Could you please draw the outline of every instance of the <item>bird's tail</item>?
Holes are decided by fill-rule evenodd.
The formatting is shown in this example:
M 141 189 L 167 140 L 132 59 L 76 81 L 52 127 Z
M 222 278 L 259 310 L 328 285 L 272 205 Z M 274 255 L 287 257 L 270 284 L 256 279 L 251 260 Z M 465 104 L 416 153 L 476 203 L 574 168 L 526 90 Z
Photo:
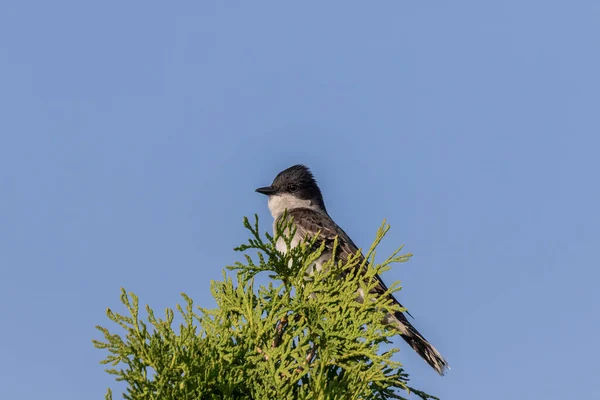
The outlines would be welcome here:
M 429 343 L 407 319 L 402 313 L 398 312 L 394 315 L 399 327 L 400 335 L 427 363 L 441 375 L 443 376 L 450 367 L 447 362 L 434 346 Z

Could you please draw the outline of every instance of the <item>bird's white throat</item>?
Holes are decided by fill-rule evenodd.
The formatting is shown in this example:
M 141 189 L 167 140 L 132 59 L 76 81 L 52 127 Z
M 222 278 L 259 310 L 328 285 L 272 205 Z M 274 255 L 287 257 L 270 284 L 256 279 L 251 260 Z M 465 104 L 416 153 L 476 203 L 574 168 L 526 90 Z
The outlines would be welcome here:
M 268 205 L 270 211 L 274 219 L 277 219 L 286 209 L 289 211 L 298 208 L 308 208 L 316 210 L 321 211 L 320 207 L 314 202 L 309 199 L 306 200 L 298 198 L 292 195 L 287 193 L 283 193 L 269 196 Z

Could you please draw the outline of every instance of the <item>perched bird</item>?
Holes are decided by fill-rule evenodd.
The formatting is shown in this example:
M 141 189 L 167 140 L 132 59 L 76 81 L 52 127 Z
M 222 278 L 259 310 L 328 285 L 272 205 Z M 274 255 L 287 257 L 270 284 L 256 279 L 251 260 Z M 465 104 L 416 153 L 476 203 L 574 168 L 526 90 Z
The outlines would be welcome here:
M 330 259 L 332 255 L 334 239 L 338 237 L 338 255 L 343 261 L 350 255 L 356 254 L 358 248 L 350 238 L 333 220 L 327 212 L 321 191 L 309 169 L 303 165 L 295 165 L 279 173 L 275 178 L 270 186 L 258 188 L 256 192 L 268 195 L 268 207 L 274 219 L 273 231 L 286 209 L 288 217 L 292 217 L 296 228 L 296 234 L 292 241 L 293 248 L 306 237 L 313 237 L 320 231 L 319 240 L 326 243 L 324 252 L 317 262 L 315 268 L 320 269 L 323 264 Z M 396 328 L 403 339 L 434 369 L 442 376 L 450 366 L 442 356 L 417 330 L 401 311 L 385 316 L 384 322 Z M 388 289 L 379 276 L 376 276 L 377 284 L 375 294 L 384 294 Z M 276 244 L 277 249 L 283 253 L 287 251 L 285 243 L 280 239 Z M 390 295 L 393 302 L 401 306 L 397 300 Z M 359 292 L 359 301 L 364 300 Z

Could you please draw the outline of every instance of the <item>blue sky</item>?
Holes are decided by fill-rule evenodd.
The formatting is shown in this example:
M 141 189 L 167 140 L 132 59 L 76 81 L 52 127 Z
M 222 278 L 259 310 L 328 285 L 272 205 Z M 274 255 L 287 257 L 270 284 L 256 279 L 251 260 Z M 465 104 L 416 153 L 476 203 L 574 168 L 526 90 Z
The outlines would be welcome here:
M 208 291 L 211 279 L 220 279 L 222 268 L 241 257 L 231 249 L 247 239 L 241 218 L 258 212 L 265 230 L 272 224 L 264 198 L 253 190 L 270 183 L 276 172 L 298 162 L 310 165 L 321 185 L 330 213 L 360 246 L 368 246 L 384 217 L 393 226 L 379 253 L 385 255 L 402 243 L 415 257 L 387 274 L 385 281 L 402 280 L 401 301 L 412 311 L 416 325 L 450 361 L 453 370 L 442 379 L 398 340 L 412 383 L 447 400 L 600 398 L 597 361 L 600 357 L 599 281 L 600 197 L 598 150 L 600 146 L 600 3 L 596 1 L 410 2 L 234 2 L 58 2 L 5 2 L 0 13 L 0 312 L 0 378 L 4 398 L 57 399 L 100 398 L 113 382 L 98 363 L 104 354 L 92 347 L 96 324 L 106 324 L 105 308 L 118 308 L 121 285 L 158 310 L 174 306 L 184 291 L 204 307 L 214 305 Z

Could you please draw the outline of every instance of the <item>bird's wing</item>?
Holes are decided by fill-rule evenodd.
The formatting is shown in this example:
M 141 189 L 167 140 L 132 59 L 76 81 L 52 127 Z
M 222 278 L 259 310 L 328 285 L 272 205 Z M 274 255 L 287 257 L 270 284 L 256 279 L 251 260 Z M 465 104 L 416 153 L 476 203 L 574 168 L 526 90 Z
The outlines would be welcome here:
M 302 237 L 313 237 L 319 233 L 318 245 L 321 245 L 324 240 L 325 244 L 325 251 L 332 251 L 336 235 L 338 239 L 337 257 L 341 257 L 342 261 L 346 261 L 348 257 L 356 253 L 358 248 L 346 233 L 326 214 L 307 208 L 298 208 L 288 211 L 288 217 L 293 217 L 297 230 L 296 234 Z M 374 289 L 375 293 L 382 294 L 386 292 L 388 288 L 379 276 L 375 275 L 378 285 Z M 389 296 L 399 305 L 402 306 L 393 296 Z
M 296 234 L 302 237 L 313 237 L 320 232 L 318 241 L 325 242 L 326 250 L 332 251 L 335 237 L 338 237 L 338 256 L 345 260 L 351 255 L 356 253 L 358 249 L 346 233 L 326 214 L 306 208 L 299 208 L 288 211 L 288 216 L 293 217 L 297 230 Z M 431 366 L 442 376 L 449 367 L 447 362 L 441 355 L 418 331 L 408 320 L 404 314 L 410 315 L 407 311 L 403 312 L 395 312 L 390 321 L 399 331 L 401 337 Z M 387 291 L 387 287 L 378 275 L 376 275 L 377 285 L 372 292 L 381 295 Z M 403 307 L 392 294 L 388 297 L 396 304 Z

